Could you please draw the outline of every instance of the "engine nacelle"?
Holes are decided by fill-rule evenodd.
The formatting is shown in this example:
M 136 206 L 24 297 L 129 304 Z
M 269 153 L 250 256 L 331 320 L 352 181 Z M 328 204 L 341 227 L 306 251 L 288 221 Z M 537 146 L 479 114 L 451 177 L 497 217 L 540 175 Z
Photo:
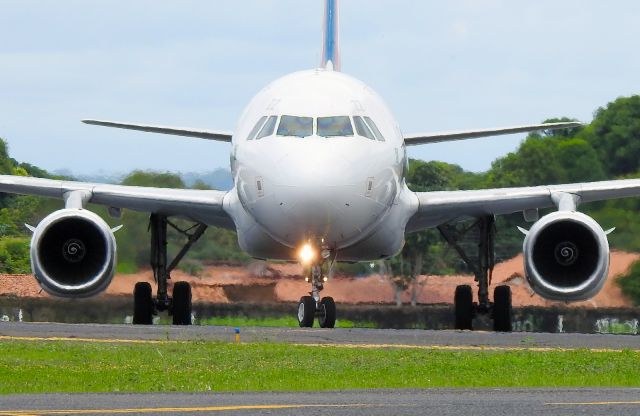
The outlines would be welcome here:
M 34 231 L 31 243 L 31 262 L 32 270 L 42 288 L 49 294 L 66 297 L 87 297 L 103 292 L 111 281 L 116 267 L 116 242 L 110 227 L 95 213 L 82 209 L 62 209 L 51 214 L 42 220 Z
M 526 236 L 523 246 L 526 278 L 533 290 L 542 297 L 552 300 L 573 301 L 585 300 L 597 295 L 606 280 L 609 266 L 609 244 L 604 231 L 596 221 L 583 213 L 566 211 L 560 211 L 546 215 L 534 224 Z

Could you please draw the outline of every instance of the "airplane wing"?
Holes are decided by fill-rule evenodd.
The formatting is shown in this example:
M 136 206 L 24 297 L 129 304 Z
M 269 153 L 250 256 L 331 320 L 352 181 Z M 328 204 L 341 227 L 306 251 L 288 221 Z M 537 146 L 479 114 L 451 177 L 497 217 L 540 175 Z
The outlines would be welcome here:
M 435 143 L 484 137 L 511 134 L 544 130 L 551 130 L 580 127 L 584 124 L 578 122 L 561 122 L 557 123 L 550 123 L 499 128 L 475 130 L 447 132 L 443 132 L 416 134 L 411 134 L 404 136 L 404 141 L 407 146 L 414 145 Z
M 231 142 L 232 132 L 216 131 L 187 128 L 149 125 L 99 120 L 86 119 L 81 121 L 86 124 L 87 124 L 118 128 L 165 134 L 199 138 L 227 142 Z
M 89 197 L 87 202 L 117 208 L 122 208 L 145 212 L 164 214 L 168 216 L 180 216 L 211 225 L 231 229 L 235 229 L 233 221 L 223 209 L 223 199 L 227 191 L 159 188 L 116 185 L 90 183 L 5 175 L 0 175 L 0 192 L 48 197 L 60 199 L 65 199 L 65 194 L 72 191 L 87 191 Z
M 557 206 L 561 197 L 568 194 L 573 197 L 576 205 L 581 203 L 636 196 L 640 196 L 640 179 L 604 181 L 584 183 L 514 188 L 506 188 L 475 190 L 424 192 L 416 192 L 418 203 L 418 208 L 416 212 L 411 218 L 407 226 L 407 232 L 417 231 L 435 226 L 464 217 L 473 217 L 492 214 L 497 215 Z

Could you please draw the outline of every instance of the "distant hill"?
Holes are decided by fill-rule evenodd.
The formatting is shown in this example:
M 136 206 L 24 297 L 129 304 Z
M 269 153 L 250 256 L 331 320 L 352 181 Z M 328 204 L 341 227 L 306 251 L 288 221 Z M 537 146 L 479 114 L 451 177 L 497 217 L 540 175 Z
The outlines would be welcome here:
M 214 189 L 221 190 L 230 190 L 233 185 L 233 181 L 230 170 L 220 168 L 213 171 L 205 172 L 197 172 L 177 173 L 182 179 L 188 187 L 192 187 L 196 182 L 200 181 Z M 88 174 L 75 174 L 67 169 L 54 171 L 54 174 L 67 177 L 72 177 L 80 181 L 100 183 L 117 184 L 121 182 L 129 173 L 100 171 Z
M 207 172 L 195 172 L 179 173 L 179 174 L 187 186 L 192 187 L 197 181 L 201 181 L 213 188 L 219 190 L 230 190 L 233 186 L 233 181 L 230 170 L 220 168 L 213 171 Z

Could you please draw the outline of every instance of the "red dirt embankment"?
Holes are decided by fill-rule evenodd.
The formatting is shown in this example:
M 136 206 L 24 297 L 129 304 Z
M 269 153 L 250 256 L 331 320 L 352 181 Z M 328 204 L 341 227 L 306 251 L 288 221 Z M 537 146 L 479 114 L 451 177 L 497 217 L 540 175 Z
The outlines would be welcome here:
M 251 301 L 272 301 L 294 302 L 309 291 L 309 285 L 302 276 L 302 267 L 292 264 L 273 264 L 257 262 L 245 267 L 223 266 L 206 267 L 198 277 L 191 276 L 179 271 L 172 272 L 172 281 L 188 281 L 192 284 L 194 301 L 217 302 L 223 303 L 240 300 Z M 382 276 L 376 274 L 362 278 L 336 277 L 327 283 L 322 295 L 334 297 L 338 303 L 395 303 L 394 290 L 389 281 Z M 512 289 L 514 306 L 549 306 L 553 304 L 532 293 L 524 278 L 523 260 L 521 255 L 495 266 L 491 288 L 500 284 L 509 284 Z M 612 251 L 609 277 L 602 291 L 594 298 L 589 301 L 570 304 L 574 306 L 599 307 L 632 307 L 630 300 L 623 296 L 615 281 L 617 277 L 626 272 L 632 263 L 640 258 L 640 254 Z M 473 276 L 420 276 L 417 299 L 418 303 L 451 303 L 456 286 L 460 284 L 473 284 Z M 0 275 L 0 296 L 43 297 L 48 295 L 42 291 L 33 277 L 29 275 Z M 144 271 L 135 274 L 117 275 L 102 297 L 130 295 L 136 282 L 141 281 L 153 282 L 152 271 Z M 410 292 L 405 292 L 402 297 L 404 302 L 410 301 Z

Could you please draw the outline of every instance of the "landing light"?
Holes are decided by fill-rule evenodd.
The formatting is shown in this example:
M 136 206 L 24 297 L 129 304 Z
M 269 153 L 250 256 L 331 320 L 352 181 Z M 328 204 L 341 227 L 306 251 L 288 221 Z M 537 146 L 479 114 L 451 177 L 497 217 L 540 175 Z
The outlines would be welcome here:
M 310 263 L 315 259 L 316 255 L 315 251 L 311 245 L 307 243 L 303 245 L 301 249 L 299 251 L 298 256 L 302 264 L 308 264 Z

